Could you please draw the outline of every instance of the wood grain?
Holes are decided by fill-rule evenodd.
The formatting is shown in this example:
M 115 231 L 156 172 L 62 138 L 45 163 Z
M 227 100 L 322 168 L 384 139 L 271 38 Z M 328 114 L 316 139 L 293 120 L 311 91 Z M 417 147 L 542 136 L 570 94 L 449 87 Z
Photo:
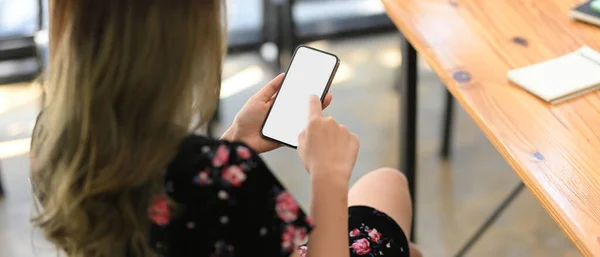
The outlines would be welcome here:
M 509 163 L 548 212 L 581 252 L 587 256 L 600 256 L 600 93 L 596 91 L 555 106 L 549 105 L 507 81 L 507 71 L 550 59 L 576 50 L 585 44 L 600 51 L 600 28 L 574 21 L 569 18 L 569 11 L 584 0 L 382 0 L 389 15 L 396 25 L 438 75 L 455 97 L 483 131 L 492 143 Z M 464 74 L 471 75 L 466 81 Z

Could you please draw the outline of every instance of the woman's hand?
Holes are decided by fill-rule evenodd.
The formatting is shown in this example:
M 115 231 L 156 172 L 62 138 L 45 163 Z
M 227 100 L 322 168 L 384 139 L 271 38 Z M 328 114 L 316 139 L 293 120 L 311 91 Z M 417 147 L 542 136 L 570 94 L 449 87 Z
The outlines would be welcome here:
M 276 149 L 282 144 L 263 138 L 260 131 L 262 125 L 273 102 L 275 94 L 281 86 L 284 74 L 280 74 L 266 85 L 248 100 L 236 116 L 231 127 L 222 135 L 221 139 L 232 141 L 241 141 L 257 152 L 261 153 Z M 332 94 L 326 94 L 321 108 L 326 108 L 331 102 L 332 98 Z
M 357 136 L 349 131 L 345 126 L 338 124 L 336 120 L 331 117 L 323 117 L 321 111 L 319 97 L 312 95 L 309 100 L 309 120 L 306 129 L 299 135 L 298 142 L 298 151 L 299 155 L 312 178 L 323 179 L 327 180 L 334 179 L 338 179 L 347 186 L 353 168 L 356 160 L 359 147 L 359 140 Z

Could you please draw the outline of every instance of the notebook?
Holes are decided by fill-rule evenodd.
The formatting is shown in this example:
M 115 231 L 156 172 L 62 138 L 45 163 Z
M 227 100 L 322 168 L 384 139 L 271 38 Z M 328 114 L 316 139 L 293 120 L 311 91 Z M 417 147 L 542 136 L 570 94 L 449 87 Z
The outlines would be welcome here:
M 600 0 L 593 0 L 585 3 L 571 10 L 570 14 L 572 18 L 595 25 L 600 26 Z
M 522 68 L 512 70 L 508 72 L 508 79 L 519 86 L 542 99 L 553 104 L 561 102 L 584 94 L 600 88 L 600 52 L 586 46 L 576 51 L 554 59 Z

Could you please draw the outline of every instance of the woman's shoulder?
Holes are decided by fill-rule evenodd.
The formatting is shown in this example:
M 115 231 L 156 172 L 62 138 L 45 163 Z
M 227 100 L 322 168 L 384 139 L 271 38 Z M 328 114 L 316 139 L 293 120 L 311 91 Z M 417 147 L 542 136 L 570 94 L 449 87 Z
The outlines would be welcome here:
M 201 150 L 201 148 L 206 146 L 208 147 L 219 144 L 219 140 L 213 139 L 203 135 L 193 134 L 188 134 L 181 142 L 179 148 L 179 152 L 190 151 L 194 151 Z
M 252 150 L 246 145 L 240 142 L 233 142 L 222 140 L 213 139 L 202 135 L 190 134 L 183 139 L 175 156 L 172 160 L 168 168 L 182 168 L 180 164 L 185 164 L 192 165 L 195 170 L 200 166 L 204 165 L 207 166 L 220 167 L 233 162 L 242 162 L 258 158 L 258 154 Z
M 253 154 L 255 154 L 248 146 L 241 142 L 232 142 L 224 140 L 213 139 L 203 135 L 194 134 L 190 134 L 183 139 L 180 144 L 178 154 L 193 153 L 199 153 L 208 154 L 212 148 L 222 146 L 229 148 L 236 147 L 242 147 L 246 148 Z
M 212 187 L 214 183 L 218 182 L 230 187 L 238 187 L 245 183 L 246 178 L 245 174 L 252 170 L 268 170 L 265 164 L 256 153 L 243 143 L 212 139 L 205 136 L 197 135 L 189 135 L 181 141 L 178 151 L 168 166 L 165 175 L 165 180 L 167 189 L 174 185 L 178 188 L 197 188 Z M 186 195 L 180 195 L 174 191 L 171 195 L 175 200 L 181 200 L 185 202 Z

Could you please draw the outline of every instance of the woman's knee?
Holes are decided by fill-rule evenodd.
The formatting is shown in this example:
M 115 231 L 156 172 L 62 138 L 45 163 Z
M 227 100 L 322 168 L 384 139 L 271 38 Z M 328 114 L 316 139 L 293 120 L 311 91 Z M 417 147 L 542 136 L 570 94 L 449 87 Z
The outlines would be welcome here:
M 394 182 L 394 184 L 398 185 L 404 188 L 408 189 L 408 181 L 405 175 L 400 171 L 396 169 L 387 167 L 385 167 L 372 171 L 376 174 L 380 174 L 379 176 L 383 177 L 384 179 L 388 180 L 388 179 Z
M 387 202 L 389 201 L 402 204 L 411 207 L 409 188 L 407 179 L 403 173 L 393 168 L 379 168 L 368 173 L 362 177 L 355 183 L 350 191 L 350 203 L 354 205 L 355 200 L 362 201 L 377 198 L 377 202 Z
M 370 172 L 363 176 L 355 183 L 350 191 L 349 198 L 349 206 L 360 205 L 369 206 L 384 212 L 397 222 L 408 236 L 411 230 L 412 210 L 412 205 L 408 188 L 408 182 L 404 174 L 396 169 L 390 168 L 381 168 Z
M 406 177 L 403 173 L 396 169 L 387 167 L 383 167 L 385 168 L 380 168 L 372 171 L 368 173 L 362 177 L 357 181 L 357 184 L 362 182 L 373 183 L 377 185 L 385 187 L 389 185 L 395 188 L 405 190 L 408 192 L 408 182 Z

